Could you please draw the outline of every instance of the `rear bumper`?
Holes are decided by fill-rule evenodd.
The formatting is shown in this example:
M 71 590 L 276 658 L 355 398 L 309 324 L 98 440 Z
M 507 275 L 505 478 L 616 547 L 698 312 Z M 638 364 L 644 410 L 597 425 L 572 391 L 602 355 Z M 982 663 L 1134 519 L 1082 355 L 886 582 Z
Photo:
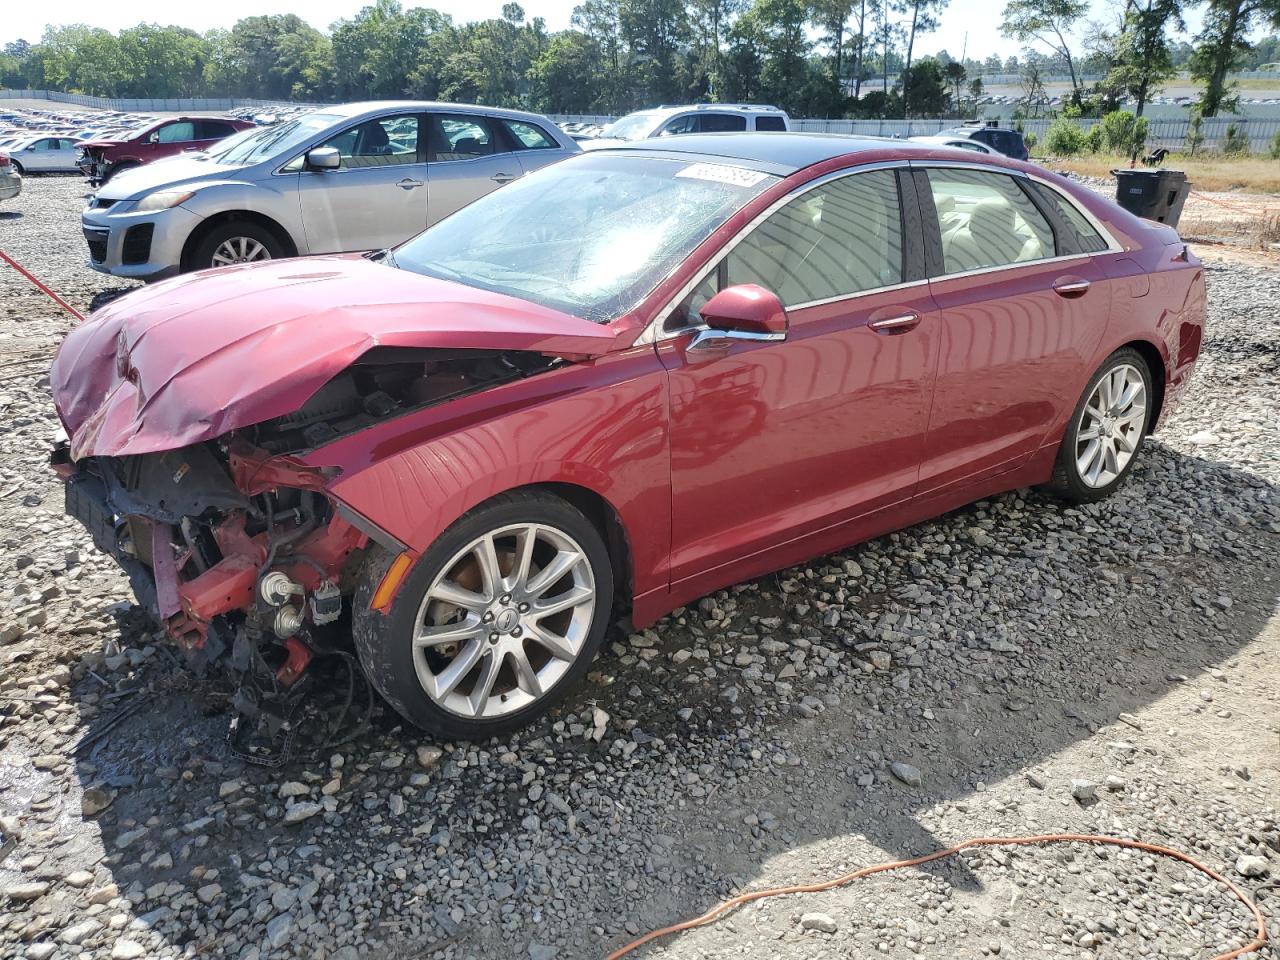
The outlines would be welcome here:
M 15 175 L 5 175 L 0 177 L 0 200 L 11 199 L 21 194 L 22 189 L 22 177 Z

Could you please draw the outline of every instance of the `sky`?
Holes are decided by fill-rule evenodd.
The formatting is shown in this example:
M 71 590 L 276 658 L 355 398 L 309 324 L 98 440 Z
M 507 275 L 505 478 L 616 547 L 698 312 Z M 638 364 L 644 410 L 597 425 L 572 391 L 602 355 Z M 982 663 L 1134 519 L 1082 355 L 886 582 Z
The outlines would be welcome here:
M 295 13 L 324 31 L 336 20 L 354 15 L 368 0 L 309 0 L 303 5 L 294 0 L 221 0 L 217 3 L 180 4 L 178 14 L 171 0 L 131 0 L 125 3 L 96 0 L 60 0 L 52 20 L 43 4 L 26 2 L 8 3 L 0 20 L 0 44 L 21 38 L 36 42 L 47 24 L 83 23 L 115 31 L 144 22 L 179 25 L 202 32 L 215 27 L 229 27 L 240 18 L 253 15 Z M 985 60 L 993 51 L 1003 57 L 1019 53 L 1020 45 L 1001 36 L 998 29 L 1005 0 L 952 0 L 942 15 L 939 30 L 920 39 L 922 52 L 934 53 L 943 48 L 956 58 L 966 46 L 969 56 Z M 457 23 L 499 16 L 504 0 L 402 0 L 405 7 L 428 6 L 452 15 Z M 520 0 L 528 17 L 542 16 L 552 31 L 568 27 L 572 9 L 582 0 Z M 1093 0 L 1091 18 L 1112 20 L 1116 0 Z M 1200 11 L 1192 9 L 1187 16 L 1189 36 L 1199 31 Z

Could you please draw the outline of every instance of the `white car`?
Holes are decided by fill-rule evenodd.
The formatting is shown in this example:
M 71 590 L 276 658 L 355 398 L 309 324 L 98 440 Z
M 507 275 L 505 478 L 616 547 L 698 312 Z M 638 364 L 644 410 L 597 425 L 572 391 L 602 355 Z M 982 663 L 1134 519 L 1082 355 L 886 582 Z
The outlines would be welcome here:
M 77 161 L 77 146 L 80 141 L 76 138 L 64 135 L 42 135 L 20 139 L 5 149 L 20 174 L 31 172 L 79 172 Z
M 999 153 L 979 141 L 951 136 L 943 135 L 932 135 L 930 136 L 915 136 L 908 139 L 913 142 L 930 143 L 939 146 L 946 146 L 988 155 L 999 155 Z
M 620 118 L 604 128 L 599 138 L 580 140 L 583 150 L 592 150 L 648 138 L 697 133 L 743 132 L 783 132 L 791 130 L 789 118 L 785 112 L 774 106 L 746 104 L 707 103 L 681 106 L 668 106 L 636 112 Z

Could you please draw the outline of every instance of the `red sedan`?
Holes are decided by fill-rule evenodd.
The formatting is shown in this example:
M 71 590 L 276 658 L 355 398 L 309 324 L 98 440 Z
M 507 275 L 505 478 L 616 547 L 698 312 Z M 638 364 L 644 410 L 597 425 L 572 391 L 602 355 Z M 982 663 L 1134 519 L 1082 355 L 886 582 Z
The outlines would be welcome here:
M 574 157 L 483 198 L 392 251 L 272 262 L 179 277 L 120 297 L 67 337 L 52 370 L 53 395 L 70 440 L 54 452 L 70 509 L 124 565 L 173 638 L 197 657 L 230 660 L 256 709 L 281 716 L 316 658 L 353 641 L 370 682 L 409 721 L 444 736 L 478 738 L 509 731 L 541 714 L 585 674 L 610 624 L 625 616 L 637 628 L 715 589 L 891 531 L 1010 488 L 1046 484 L 1071 503 L 1102 499 L 1124 482 L 1145 440 L 1184 392 L 1199 351 L 1206 307 L 1202 267 L 1169 227 L 1138 219 L 1060 177 L 1023 163 L 922 144 L 778 133 L 651 140 Z

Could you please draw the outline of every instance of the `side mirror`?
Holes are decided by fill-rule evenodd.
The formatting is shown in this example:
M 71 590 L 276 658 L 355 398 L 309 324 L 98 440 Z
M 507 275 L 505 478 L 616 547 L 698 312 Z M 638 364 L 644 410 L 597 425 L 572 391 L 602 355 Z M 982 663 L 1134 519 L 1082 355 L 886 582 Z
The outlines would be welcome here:
M 341 154 L 337 148 L 329 147 L 319 147 L 306 152 L 306 163 L 309 168 L 315 170 L 327 170 L 338 169 L 341 165 Z
M 734 332 L 755 335 L 763 339 L 783 339 L 787 330 L 787 316 L 784 306 L 775 294 L 756 284 L 742 284 L 729 287 L 716 294 L 699 311 L 705 323 L 715 331 Z
M 152 132 L 147 138 L 146 142 L 149 144 L 158 144 L 160 141 L 159 132 Z

